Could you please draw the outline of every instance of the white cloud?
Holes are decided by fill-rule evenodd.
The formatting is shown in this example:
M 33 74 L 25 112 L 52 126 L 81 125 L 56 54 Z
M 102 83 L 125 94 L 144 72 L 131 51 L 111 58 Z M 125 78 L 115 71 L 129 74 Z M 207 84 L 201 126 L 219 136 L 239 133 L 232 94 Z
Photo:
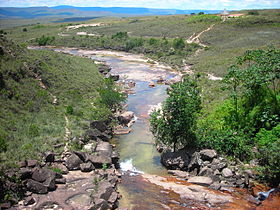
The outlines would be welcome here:
M 0 7 L 9 6 L 17 7 L 40 6 L 46 6 L 69 5 L 78 6 L 107 7 L 140 7 L 174 9 L 221 9 L 225 8 L 230 9 L 236 9 L 259 8 L 280 8 L 280 0 L 210 0 L 195 0 L 197 1 L 189 0 L 136 0 L 138 1 L 132 0 L 0 0 Z

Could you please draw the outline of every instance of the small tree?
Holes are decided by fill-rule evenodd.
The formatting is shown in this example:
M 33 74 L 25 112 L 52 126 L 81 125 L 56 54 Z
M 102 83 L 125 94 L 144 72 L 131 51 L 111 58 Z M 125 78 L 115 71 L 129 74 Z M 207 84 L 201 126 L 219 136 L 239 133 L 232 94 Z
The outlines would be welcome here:
M 173 144 L 174 152 L 176 149 L 179 142 L 183 147 L 192 144 L 195 140 L 195 136 L 194 132 L 196 127 L 197 114 L 201 109 L 201 101 L 198 88 L 196 82 L 188 77 L 185 77 L 182 82 L 171 85 L 170 90 L 167 91 L 168 97 L 164 103 L 162 109 L 158 111 L 154 111 L 151 116 L 150 123 L 152 132 L 156 138 L 156 140 L 164 144 L 169 145 Z

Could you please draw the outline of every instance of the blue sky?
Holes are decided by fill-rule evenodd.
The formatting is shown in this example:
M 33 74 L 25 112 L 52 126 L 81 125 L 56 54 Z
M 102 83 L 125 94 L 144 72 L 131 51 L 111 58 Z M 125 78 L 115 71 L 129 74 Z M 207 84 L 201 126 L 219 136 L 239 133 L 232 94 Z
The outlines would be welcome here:
M 225 9 L 251 9 L 274 8 L 280 8 L 280 0 L 0 0 L 0 7 L 20 7 L 43 6 L 49 6 L 66 5 L 91 7 L 138 7 L 156 8 L 173 9 Z

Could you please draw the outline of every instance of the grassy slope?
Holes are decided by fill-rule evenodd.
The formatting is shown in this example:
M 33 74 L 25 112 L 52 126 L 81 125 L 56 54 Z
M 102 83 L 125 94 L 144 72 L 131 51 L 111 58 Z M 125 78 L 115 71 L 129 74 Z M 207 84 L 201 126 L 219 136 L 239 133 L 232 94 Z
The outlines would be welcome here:
M 222 76 L 226 73 L 226 69 L 233 63 L 235 62 L 235 57 L 240 56 L 247 50 L 262 48 L 272 45 L 276 47 L 280 47 L 280 23 L 279 18 L 280 10 L 272 10 L 272 12 L 268 11 L 260 12 L 260 16 L 250 16 L 233 19 L 229 19 L 223 23 L 218 24 L 210 31 L 201 36 L 201 40 L 209 45 L 209 50 L 204 51 L 198 56 L 189 58 L 188 61 L 194 64 L 194 70 L 201 72 L 210 72 L 218 76 Z
M 65 55 L 59 53 L 43 51 L 29 51 L 18 46 L 5 38 L 0 37 L 0 45 L 5 54 L 0 56 L 0 84 L 1 82 L 0 91 L 0 137 L 5 140 L 8 145 L 8 152 L 1 154 L 0 158 L 9 164 L 13 163 L 24 158 L 37 158 L 39 153 L 48 150 L 52 150 L 54 144 L 63 143 L 63 138 L 65 134 L 65 121 L 64 117 L 67 106 L 72 106 L 74 110 L 73 114 L 68 116 L 70 123 L 69 127 L 72 132 L 72 137 L 80 135 L 84 132 L 83 129 L 88 128 L 90 120 L 99 119 L 108 116 L 109 112 L 99 101 L 97 89 L 103 85 L 103 81 L 102 76 L 98 73 L 96 65 L 92 61 L 88 59 Z M 47 88 L 46 90 L 39 86 L 39 82 L 35 78 L 35 73 L 39 74 Z M 50 93 L 57 97 L 59 104 L 54 106 L 52 103 L 53 99 Z

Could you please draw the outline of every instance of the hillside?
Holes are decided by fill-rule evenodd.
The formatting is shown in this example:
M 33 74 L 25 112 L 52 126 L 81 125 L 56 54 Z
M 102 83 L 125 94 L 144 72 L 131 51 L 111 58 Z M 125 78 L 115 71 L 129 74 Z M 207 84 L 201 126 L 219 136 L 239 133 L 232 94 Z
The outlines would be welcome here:
M 62 54 L 49 51 L 30 51 L 21 47 L 5 37 L 1 34 L 0 41 L 1 50 L 0 61 L 0 114 L 0 144 L 1 154 L 0 158 L 2 167 L 14 165 L 18 161 L 28 158 L 40 158 L 41 153 L 50 150 L 60 151 L 64 147 L 53 148 L 54 145 L 63 144 L 66 133 L 66 128 L 71 131 L 70 139 L 84 134 L 85 129 L 89 127 L 89 121 L 94 120 L 107 119 L 111 112 L 107 106 L 101 102 L 98 91 L 104 85 L 103 78 L 98 72 L 98 68 L 92 60 Z

